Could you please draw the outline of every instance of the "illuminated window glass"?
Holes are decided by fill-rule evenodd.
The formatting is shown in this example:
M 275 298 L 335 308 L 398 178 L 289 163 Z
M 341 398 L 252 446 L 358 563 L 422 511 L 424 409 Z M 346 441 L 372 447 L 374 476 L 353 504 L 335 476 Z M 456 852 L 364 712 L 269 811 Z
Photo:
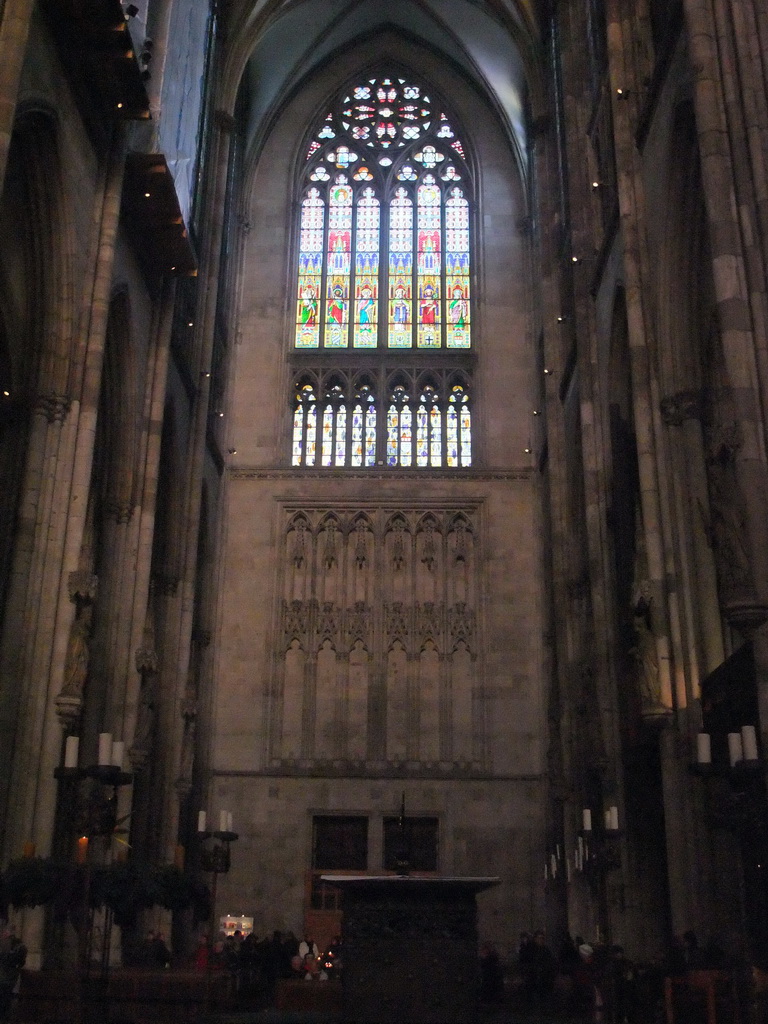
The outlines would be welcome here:
M 323 115 L 307 143 L 297 183 L 298 230 L 295 262 L 294 389 L 291 465 L 329 470 L 386 467 L 414 471 L 438 468 L 466 469 L 472 466 L 471 386 L 472 382 L 472 174 L 458 126 L 440 99 L 427 86 L 396 75 L 380 73 L 344 88 Z
M 470 207 L 467 189 L 471 178 L 463 147 L 449 115 L 426 89 L 399 77 L 378 76 L 344 91 L 331 111 L 324 117 L 308 146 L 300 184 L 301 217 L 298 262 L 296 348 L 470 348 Z M 379 296 L 387 297 L 387 319 L 379 315 Z

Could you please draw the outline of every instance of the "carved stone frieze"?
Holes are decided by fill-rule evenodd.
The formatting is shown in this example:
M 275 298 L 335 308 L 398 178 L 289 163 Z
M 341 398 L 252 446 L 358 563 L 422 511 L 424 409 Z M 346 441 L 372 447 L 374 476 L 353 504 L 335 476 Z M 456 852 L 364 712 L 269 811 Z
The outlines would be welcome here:
M 63 691 L 53 700 L 57 715 L 65 733 L 71 732 L 79 720 L 83 704 L 83 700 L 82 696 L 67 694 Z
M 385 616 L 385 629 L 388 640 L 400 639 L 404 641 L 410 636 L 409 620 L 410 616 L 409 611 L 402 602 L 393 602 L 390 604 L 385 604 L 384 608 Z
M 431 638 L 437 642 L 442 639 L 443 631 L 443 610 L 442 605 L 427 601 L 416 606 L 416 628 L 420 638 Z
M 296 599 L 290 602 L 285 601 L 283 605 L 283 619 L 284 625 L 283 630 L 285 638 L 288 643 L 293 639 L 304 640 L 308 634 L 310 624 L 308 609 L 303 601 Z
M 339 624 L 337 610 L 332 602 L 326 600 L 319 609 L 318 625 L 317 630 L 318 635 L 321 640 L 328 639 L 335 640 L 338 633 Z
M 131 520 L 133 513 L 133 506 L 128 502 L 109 501 L 105 509 L 107 516 L 119 525 L 127 525 Z
M 465 602 L 457 602 L 453 607 L 449 609 L 448 615 L 450 636 L 454 646 L 460 639 L 470 644 L 473 638 L 475 625 L 474 618 L 474 613 L 467 606 Z
M 150 618 L 148 619 L 143 632 L 142 644 L 135 654 L 135 664 L 137 672 L 144 677 L 158 672 L 158 656 L 155 647 L 154 629 Z
M 45 416 L 49 423 L 60 422 L 64 422 L 71 408 L 71 398 L 68 396 L 51 393 L 50 394 L 38 396 L 36 409 Z
M 372 610 L 362 601 L 358 601 L 346 612 L 346 634 L 350 649 L 358 639 L 364 643 L 370 644 L 372 623 Z

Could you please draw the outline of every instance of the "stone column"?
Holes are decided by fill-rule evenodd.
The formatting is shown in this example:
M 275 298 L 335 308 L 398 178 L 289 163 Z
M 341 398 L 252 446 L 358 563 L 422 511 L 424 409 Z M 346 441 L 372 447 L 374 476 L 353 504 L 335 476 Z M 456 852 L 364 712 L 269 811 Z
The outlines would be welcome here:
M 89 490 L 108 303 L 122 188 L 124 157 L 122 130 L 116 127 L 95 203 L 91 273 L 87 280 L 85 302 L 91 313 L 76 343 L 74 365 L 82 367 L 82 387 L 79 398 L 71 403 L 64 431 L 48 432 L 39 459 L 49 497 L 41 506 L 47 519 L 37 521 L 37 539 L 32 554 L 29 578 L 34 584 L 26 595 L 27 604 L 35 609 L 36 624 L 25 653 L 20 699 L 27 713 L 20 718 L 11 779 L 6 849 L 11 852 L 21 837 L 32 840 L 41 855 L 49 850 L 53 831 L 57 789 L 52 775 L 61 755 L 61 730 L 54 697 L 61 690 L 74 611 L 70 595 L 70 574 L 78 570 Z M 25 918 L 23 938 L 29 948 L 29 966 L 39 966 L 42 941 L 42 913 Z M 36 458 L 32 449 L 30 463 Z
M 195 318 L 194 361 L 198 390 L 193 407 L 185 491 L 181 500 L 182 515 L 179 527 L 183 532 L 182 577 L 178 593 L 168 600 L 166 608 L 167 631 L 164 638 L 162 660 L 163 698 L 159 710 L 159 726 L 168 740 L 164 769 L 161 849 L 166 860 L 172 860 L 177 842 L 180 806 L 175 781 L 179 776 L 184 730 L 183 710 L 185 706 L 195 599 L 195 582 L 203 475 L 205 463 L 210 378 L 206 375 L 210 368 L 214 335 L 223 230 L 228 197 L 227 192 L 228 174 L 234 119 L 226 112 L 218 110 L 212 120 L 212 145 L 209 165 L 210 171 L 205 218 L 201 235 L 204 240 Z
M 734 426 L 739 442 L 733 453 L 737 478 L 746 501 L 746 529 L 754 594 L 744 600 L 746 620 L 754 620 L 757 611 L 764 613 L 768 604 L 768 522 L 765 515 L 768 499 L 763 392 L 767 384 L 765 352 L 766 323 L 765 302 L 765 263 L 757 245 L 749 241 L 761 236 L 756 210 L 765 180 L 758 184 L 747 165 L 750 158 L 741 146 L 746 132 L 753 149 L 760 140 L 760 124 L 746 124 L 739 106 L 740 98 L 759 84 L 764 100 L 766 84 L 734 44 L 729 8 L 719 0 L 684 0 L 694 80 L 694 96 L 708 224 L 712 246 L 713 274 L 723 354 L 731 391 L 730 397 L 737 421 Z M 726 609 L 734 624 L 739 627 L 739 608 Z M 739 15 L 749 14 L 751 5 L 739 3 Z M 741 39 L 737 47 L 754 45 Z M 751 281 L 760 292 L 750 293 Z

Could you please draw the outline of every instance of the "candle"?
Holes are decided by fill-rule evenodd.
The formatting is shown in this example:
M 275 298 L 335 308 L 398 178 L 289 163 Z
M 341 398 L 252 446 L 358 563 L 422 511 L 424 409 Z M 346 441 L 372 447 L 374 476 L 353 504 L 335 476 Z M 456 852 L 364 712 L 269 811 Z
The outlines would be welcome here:
M 758 753 L 755 727 L 751 725 L 746 725 L 741 727 L 741 734 L 744 760 L 749 761 L 758 761 Z
M 229 832 L 233 832 L 233 816 L 232 812 L 227 812 L 227 826 L 226 830 Z
M 79 736 L 71 735 L 66 738 L 65 751 L 64 767 L 68 769 L 77 768 L 79 749 Z
M 743 750 L 741 733 L 736 732 L 734 733 L 728 733 L 728 746 L 730 762 L 731 767 L 734 767 L 738 762 L 743 760 L 744 755 Z
M 81 864 L 85 864 L 87 857 L 89 840 L 87 836 L 82 836 L 77 840 L 76 855 L 76 863 Z
M 122 769 L 124 756 L 124 741 L 115 741 L 112 743 L 111 760 L 112 765 Z
M 604 812 L 604 826 L 606 830 L 610 830 L 612 826 L 611 823 L 611 813 L 610 808 L 606 808 Z
M 98 747 L 98 766 L 111 766 L 112 762 L 112 733 L 103 732 L 99 734 Z
M 207 818 L 205 810 L 199 810 L 198 815 L 197 832 L 206 832 L 206 822 Z
M 613 830 L 618 830 L 619 826 L 618 817 L 618 809 L 616 805 L 612 805 L 609 809 L 610 819 L 610 823 L 609 828 Z
M 554 854 L 552 854 L 550 858 L 550 866 L 551 872 L 553 879 L 557 877 L 557 862 Z
M 709 733 L 701 732 L 697 736 L 697 762 L 700 764 L 711 764 L 712 759 L 711 750 L 711 739 Z
M 588 808 L 583 808 L 583 831 L 591 831 L 592 827 L 592 821 L 591 810 Z
M 228 813 L 225 809 L 220 811 L 219 826 L 219 831 L 223 832 L 227 831 Z

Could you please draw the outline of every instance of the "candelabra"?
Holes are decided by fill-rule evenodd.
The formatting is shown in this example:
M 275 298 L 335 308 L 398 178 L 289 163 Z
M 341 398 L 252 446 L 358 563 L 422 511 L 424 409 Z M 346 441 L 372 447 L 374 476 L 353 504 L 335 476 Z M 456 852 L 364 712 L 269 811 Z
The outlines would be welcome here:
M 765 764 L 759 757 L 755 726 L 745 725 L 738 731 L 712 735 L 704 732 L 698 734 L 696 745 L 697 759 L 690 767 L 691 772 L 706 781 L 711 822 L 716 827 L 729 828 L 738 833 L 748 833 L 764 822 L 766 810 L 766 797 L 764 779 Z M 713 760 L 712 742 L 714 738 L 715 744 L 715 756 Z
M 53 772 L 59 784 L 59 808 L 63 825 L 59 833 L 56 852 L 68 861 L 72 856 L 73 841 L 76 837 L 74 861 L 83 868 L 82 897 L 78 925 L 79 966 L 85 975 L 89 973 L 93 957 L 94 913 L 90 898 L 91 870 L 93 859 L 93 841 L 99 839 L 110 840 L 122 831 L 120 827 L 126 819 L 118 819 L 118 790 L 132 781 L 133 775 L 123 771 L 124 744 L 120 741 L 113 741 L 111 733 L 101 733 L 99 739 L 98 764 L 82 767 L 78 766 L 79 738 L 71 735 L 66 742 L 64 764 Z M 108 906 L 104 912 L 104 923 L 100 961 L 100 973 L 104 978 L 108 970 L 111 950 L 112 912 Z
M 597 902 L 599 938 L 606 942 L 610 942 L 610 916 L 608 902 L 608 878 L 610 874 L 621 867 L 621 840 L 623 833 L 619 828 L 617 807 L 613 805 L 605 810 L 603 823 L 594 827 L 591 808 L 584 808 L 582 812 L 582 829 L 578 832 L 574 861 L 575 870 L 585 877 Z
M 232 814 L 226 810 L 221 812 L 219 830 L 209 831 L 206 827 L 206 812 L 201 810 L 198 814 L 198 837 L 201 841 L 200 854 L 200 865 L 203 871 L 212 874 L 211 899 L 211 919 L 209 931 L 209 942 L 212 949 L 216 936 L 216 904 L 218 875 L 228 873 L 231 863 L 231 844 L 240 837 L 232 828 Z

